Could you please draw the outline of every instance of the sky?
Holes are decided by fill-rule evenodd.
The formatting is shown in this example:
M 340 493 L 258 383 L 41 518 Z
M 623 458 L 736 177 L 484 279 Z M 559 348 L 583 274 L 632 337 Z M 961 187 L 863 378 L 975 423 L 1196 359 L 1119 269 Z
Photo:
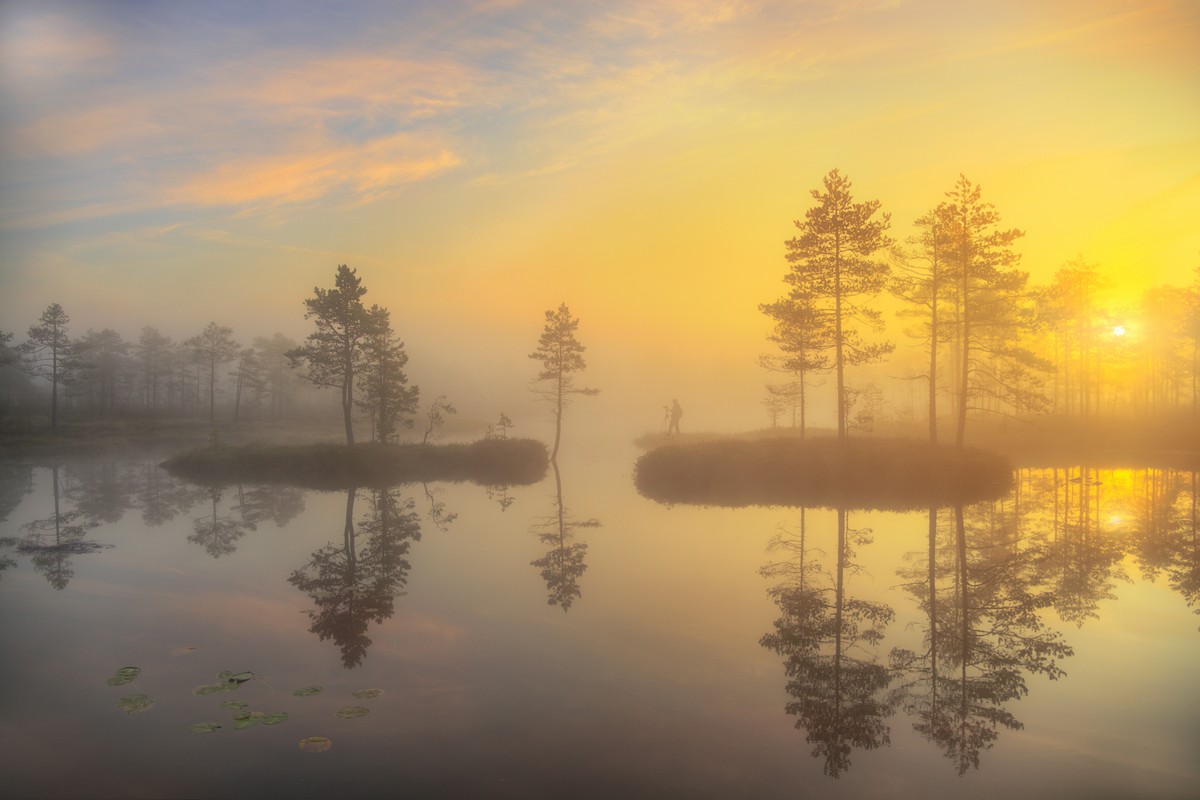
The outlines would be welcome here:
M 1026 231 L 1016 248 L 1034 283 L 1045 283 L 1064 262 L 1080 256 L 1113 277 L 1113 305 L 1129 304 L 1147 286 L 1190 284 L 1200 259 L 1200 5 L 1192 0 L 1012 0 L 964 3 L 911 0 L 533 2 L 482 0 L 457 3 L 0 2 L 0 329 L 22 334 L 50 302 L 64 306 L 76 333 L 112 326 L 131 340 L 147 324 L 180 339 L 217 320 L 243 341 L 279 332 L 301 339 L 308 331 L 302 303 L 344 263 L 358 270 L 372 302 L 389 307 L 424 397 L 445 393 L 467 413 L 490 419 L 529 401 L 530 360 L 546 311 L 565 302 L 578 318 L 590 365 L 581 382 L 603 389 L 591 413 L 624 414 L 632 426 L 653 429 L 673 396 L 685 406 L 684 428 L 741 429 L 767 424 L 759 403 L 770 376 L 757 366 L 770 326 L 757 307 L 784 294 L 784 244 L 830 168 L 850 176 L 857 200 L 879 199 L 901 241 L 962 173 L 979 185 L 1006 225 Z

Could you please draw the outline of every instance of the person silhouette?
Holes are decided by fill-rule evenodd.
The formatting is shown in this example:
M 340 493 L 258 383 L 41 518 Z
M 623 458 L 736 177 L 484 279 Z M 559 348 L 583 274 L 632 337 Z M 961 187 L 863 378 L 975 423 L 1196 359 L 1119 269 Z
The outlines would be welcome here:
M 670 411 L 670 421 L 668 431 L 669 436 L 671 433 L 680 434 L 679 421 L 683 414 L 683 410 L 677 399 L 673 399 Z

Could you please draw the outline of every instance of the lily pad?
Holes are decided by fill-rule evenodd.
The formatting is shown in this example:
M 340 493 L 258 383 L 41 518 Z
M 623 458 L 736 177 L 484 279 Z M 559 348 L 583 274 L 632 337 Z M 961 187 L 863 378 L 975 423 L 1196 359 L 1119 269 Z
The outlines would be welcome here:
M 319 686 L 308 686 L 297 690 L 293 694 L 300 697 L 309 697 L 321 693 L 324 689 Z
M 223 671 L 217 674 L 218 680 L 222 680 L 234 684 L 240 684 L 253 679 L 254 675 L 252 672 L 244 672 L 234 673 L 227 671 Z
M 199 734 L 205 734 L 214 732 L 222 727 L 221 723 L 211 722 L 203 722 L 199 723 L 196 723 L 189 726 L 189 731 Z
M 234 730 L 243 730 L 261 723 L 263 717 L 262 712 L 254 712 L 254 714 L 248 714 L 239 718 L 235 719 L 233 726 Z
M 285 712 L 279 712 L 266 715 L 261 718 L 261 723 L 265 725 L 273 725 L 281 723 L 288 719 L 288 714 Z
M 229 700 L 220 704 L 220 708 L 224 710 L 239 711 L 246 710 L 249 706 L 247 702 L 239 700 Z
M 128 715 L 143 712 L 154 706 L 154 702 L 146 695 L 142 694 L 122 696 L 117 702 L 118 706 Z
M 118 669 L 114 676 L 107 680 L 107 685 L 112 686 L 118 686 L 127 684 L 135 680 L 140 674 L 142 668 L 134 666 L 127 666 Z
M 383 693 L 383 689 L 361 689 L 353 692 L 352 696 L 357 699 L 372 699 L 378 697 Z
M 342 719 L 351 719 L 361 717 L 370 713 L 368 708 L 360 706 L 348 706 L 341 709 L 336 712 L 337 716 Z
M 197 687 L 193 690 L 193 694 L 204 696 L 217 693 L 232 691 L 240 684 L 232 683 L 219 683 L 217 684 L 210 684 Z
M 328 751 L 332 745 L 330 738 L 319 736 L 313 736 L 300 740 L 299 747 L 301 751 L 315 753 Z

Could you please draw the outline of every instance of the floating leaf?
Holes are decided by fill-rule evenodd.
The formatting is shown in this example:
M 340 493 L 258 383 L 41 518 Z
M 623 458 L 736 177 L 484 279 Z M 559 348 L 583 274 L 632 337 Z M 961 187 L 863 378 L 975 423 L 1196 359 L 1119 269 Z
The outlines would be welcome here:
M 315 753 L 328 751 L 332 745 L 330 738 L 319 736 L 313 736 L 300 740 L 299 747 L 301 751 Z
M 220 704 L 220 708 L 224 710 L 240 711 L 248 708 L 250 706 L 247 702 L 239 700 L 229 700 L 231 701 L 226 701 Z
M 261 716 L 248 716 L 241 719 L 237 719 L 233 724 L 234 730 L 243 730 L 258 725 L 261 721 Z
M 197 687 L 193 690 L 193 694 L 203 696 L 218 693 L 231 691 L 237 688 L 238 683 L 223 683 L 204 685 Z
M 369 709 L 361 706 L 348 706 L 341 709 L 336 712 L 338 717 L 344 719 L 351 719 L 361 717 L 369 714 Z
M 235 673 L 227 671 L 222 671 L 217 674 L 217 679 L 223 681 L 236 684 L 240 684 L 251 680 L 254 676 L 252 672 L 243 672 Z
M 288 714 L 285 712 L 279 712 L 263 716 L 261 720 L 262 724 L 267 725 L 273 725 L 281 723 L 288 719 Z
M 133 714 L 145 711 L 152 707 L 155 703 L 147 695 L 139 694 L 137 695 L 128 695 L 120 698 L 117 702 L 118 706 L 127 714 Z
M 189 726 L 189 731 L 199 734 L 204 734 L 211 733 L 221 728 L 221 724 L 213 722 L 204 722 L 200 723 L 196 723 Z
M 323 688 L 319 686 L 308 686 L 297 690 L 294 693 L 295 696 L 303 697 L 307 697 L 315 695 L 323 691 Z
M 353 692 L 352 696 L 357 699 L 372 699 L 380 696 L 384 691 L 380 689 L 361 689 Z
M 107 680 L 107 685 L 112 686 L 118 686 L 130 683 L 136 679 L 140 674 L 141 668 L 133 666 L 127 666 L 119 669 L 114 676 Z
M 188 654 L 195 651 L 197 648 L 193 646 L 180 646 L 169 651 L 169 654 L 173 656 L 178 656 Z

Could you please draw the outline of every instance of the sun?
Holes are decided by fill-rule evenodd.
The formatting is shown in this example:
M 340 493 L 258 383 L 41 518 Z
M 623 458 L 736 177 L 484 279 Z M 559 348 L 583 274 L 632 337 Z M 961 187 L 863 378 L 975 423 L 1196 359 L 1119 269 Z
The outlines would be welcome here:
M 1126 329 L 1122 326 L 1117 325 L 1112 330 L 1113 335 L 1119 337 L 1126 335 Z

